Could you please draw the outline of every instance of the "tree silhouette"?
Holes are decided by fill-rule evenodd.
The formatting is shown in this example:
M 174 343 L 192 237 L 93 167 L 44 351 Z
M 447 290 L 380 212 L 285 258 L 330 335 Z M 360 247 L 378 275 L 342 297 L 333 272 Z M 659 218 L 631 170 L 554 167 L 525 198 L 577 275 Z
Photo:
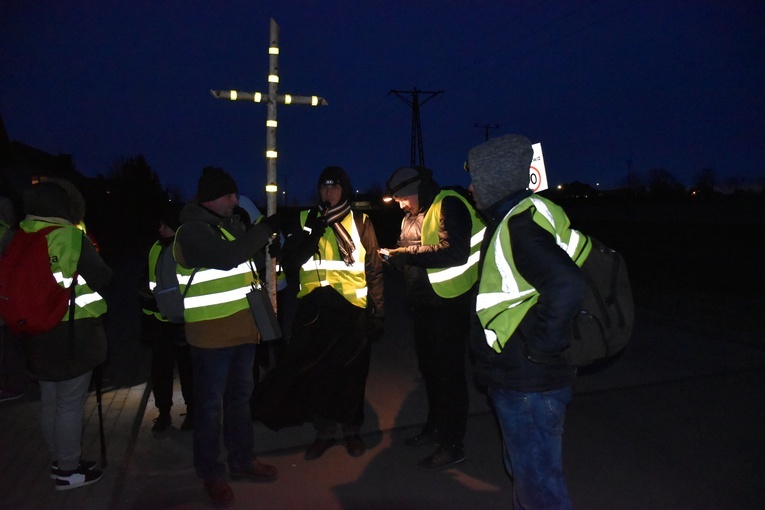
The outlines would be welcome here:
M 147 244 L 155 237 L 161 212 L 169 200 L 168 194 L 162 187 L 158 177 L 142 154 L 126 159 L 122 159 L 114 162 L 112 167 L 110 192 L 111 206 L 111 218 L 119 228 L 120 236 L 118 240 L 124 243 L 142 245 Z
M 665 169 L 661 168 L 656 168 L 649 171 L 649 193 L 654 196 L 661 197 L 681 195 L 685 191 L 684 187 L 675 176 Z

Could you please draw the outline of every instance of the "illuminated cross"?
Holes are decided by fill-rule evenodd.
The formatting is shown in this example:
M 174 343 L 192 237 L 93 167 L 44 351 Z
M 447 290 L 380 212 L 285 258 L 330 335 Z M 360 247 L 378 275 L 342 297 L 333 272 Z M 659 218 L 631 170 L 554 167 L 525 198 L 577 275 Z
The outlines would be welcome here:
M 277 104 L 304 104 L 314 106 L 328 106 L 327 100 L 317 96 L 297 96 L 278 93 L 279 80 L 278 69 L 279 43 L 278 45 L 279 27 L 272 17 L 270 23 L 269 68 L 268 80 L 269 88 L 267 96 L 257 91 L 252 93 L 236 91 L 210 90 L 211 94 L 218 99 L 243 100 L 258 103 L 265 102 L 268 106 L 268 111 L 266 124 L 267 140 L 266 156 L 267 166 L 267 183 L 266 187 L 267 205 L 267 216 L 276 213 L 277 199 L 277 182 L 276 161 L 277 157 L 276 142 L 277 114 Z M 266 268 L 266 280 L 273 305 L 276 310 L 275 261 L 268 256 Z

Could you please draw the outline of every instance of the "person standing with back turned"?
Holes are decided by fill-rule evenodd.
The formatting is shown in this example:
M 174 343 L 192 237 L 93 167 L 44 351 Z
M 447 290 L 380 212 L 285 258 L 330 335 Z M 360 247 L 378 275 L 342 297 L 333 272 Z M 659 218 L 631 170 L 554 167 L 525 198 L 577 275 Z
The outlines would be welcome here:
M 562 434 L 566 407 L 571 398 L 575 372 L 560 355 L 569 344 L 571 323 L 586 289 L 585 277 L 573 260 L 583 248 L 586 238 L 569 228 L 569 219 L 560 207 L 528 190 L 529 172 L 533 151 L 530 140 L 518 135 L 506 135 L 472 148 L 466 162 L 477 207 L 487 221 L 487 231 L 481 249 L 481 272 L 476 308 L 480 326 L 474 327 L 471 342 L 477 381 L 486 387 L 503 435 L 505 466 L 513 481 L 513 507 L 531 510 L 569 510 L 571 506 L 562 466 Z
M 428 404 L 427 420 L 421 432 L 405 441 L 407 447 L 436 446 L 436 451 L 417 464 L 422 470 L 434 471 L 452 467 L 465 460 L 463 441 L 467 425 L 468 403 L 465 357 L 475 285 L 478 274 L 478 251 L 485 226 L 468 200 L 456 191 L 443 189 L 433 180 L 430 169 L 403 167 L 396 170 L 387 182 L 388 197 L 396 201 L 405 212 L 397 248 L 381 250 L 381 255 L 389 258 L 391 264 L 403 269 L 407 305 L 412 313 L 413 329 L 419 369 L 425 382 Z
M 277 468 L 259 461 L 254 454 L 254 440 L 249 403 L 253 388 L 253 366 L 256 344 L 261 340 L 246 297 L 255 278 L 254 254 L 265 247 L 277 229 L 275 214 L 246 231 L 233 211 L 238 203 L 238 188 L 233 178 L 221 168 L 205 167 L 198 183 L 197 198 L 186 204 L 180 215 L 181 225 L 175 234 L 174 255 L 178 264 L 180 291 L 189 287 L 184 300 L 185 337 L 191 348 L 194 377 L 194 465 L 208 495 L 215 504 L 231 504 L 234 499 L 233 491 L 224 479 L 225 465 L 219 461 L 221 411 L 222 407 L 224 443 L 228 453 L 228 472 L 233 479 L 243 478 L 255 481 L 274 481 L 278 475 Z
M 67 287 L 76 277 L 73 325 L 68 311 L 59 323 L 50 330 L 23 339 L 28 373 L 39 381 L 40 391 L 41 431 L 52 457 L 50 476 L 55 480 L 55 490 L 62 491 L 90 485 L 101 479 L 102 475 L 95 462 L 80 459 L 83 429 L 84 405 L 94 368 L 107 358 L 107 341 L 101 318 L 107 311 L 106 302 L 99 292 L 103 291 L 111 281 L 112 271 L 101 258 L 92 242 L 76 225 L 83 221 L 85 210 L 84 200 L 78 190 L 68 181 L 50 179 L 32 186 L 24 193 L 24 211 L 27 215 L 20 225 L 20 229 L 26 232 L 35 232 L 50 227 L 57 227 L 46 235 L 52 271 L 60 285 Z

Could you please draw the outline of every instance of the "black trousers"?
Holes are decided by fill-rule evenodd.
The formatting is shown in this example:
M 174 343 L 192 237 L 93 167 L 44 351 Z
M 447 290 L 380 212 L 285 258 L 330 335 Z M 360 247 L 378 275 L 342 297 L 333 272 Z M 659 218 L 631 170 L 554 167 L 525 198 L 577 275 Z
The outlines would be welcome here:
M 187 408 L 187 412 L 193 412 L 193 375 L 191 355 L 189 345 L 184 342 L 183 324 L 171 324 L 163 323 L 157 326 L 164 334 L 162 339 L 156 339 L 152 346 L 151 369 L 152 386 L 156 407 L 161 411 L 169 411 L 172 405 L 174 375 L 175 367 L 177 366 L 181 388 L 181 392 Z
M 413 311 L 413 330 L 419 369 L 424 380 L 428 402 L 428 413 L 425 427 L 425 431 L 439 430 L 438 442 L 442 445 L 462 445 L 466 429 L 468 409 L 468 393 L 466 377 L 466 347 L 470 324 L 471 304 L 470 292 L 454 298 L 443 300 L 443 305 L 438 307 L 420 308 Z

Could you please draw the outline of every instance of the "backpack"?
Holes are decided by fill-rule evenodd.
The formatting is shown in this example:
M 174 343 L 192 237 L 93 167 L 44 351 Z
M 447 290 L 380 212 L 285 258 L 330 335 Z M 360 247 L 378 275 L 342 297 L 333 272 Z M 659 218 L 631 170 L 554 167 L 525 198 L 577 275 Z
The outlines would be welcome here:
M 26 232 L 20 229 L 13 237 L 5 253 L 0 260 L 0 316 L 10 330 L 18 334 L 33 335 L 48 331 L 61 322 L 70 304 L 74 304 L 74 293 L 77 277 L 75 272 L 69 289 L 58 284 L 52 272 L 51 263 L 46 235 L 53 230 L 61 227 L 53 226 L 44 228 L 36 232 Z
M 581 309 L 572 322 L 572 338 L 570 347 L 562 354 L 571 366 L 580 367 L 611 357 L 622 350 L 629 341 L 634 323 L 634 303 L 624 258 L 617 252 L 593 238 L 589 237 L 588 242 L 592 243 L 592 248 L 581 268 L 587 282 L 587 290 L 581 304 Z
M 172 253 L 172 243 L 162 247 L 155 268 L 155 275 L 156 285 L 152 291 L 156 301 L 158 310 L 163 317 L 172 323 L 179 324 L 184 323 L 184 303 L 185 293 L 181 293 L 177 276 L 176 263 Z M 192 274 L 189 282 L 186 287 L 186 292 L 190 288 L 191 282 L 196 271 L 196 269 Z

